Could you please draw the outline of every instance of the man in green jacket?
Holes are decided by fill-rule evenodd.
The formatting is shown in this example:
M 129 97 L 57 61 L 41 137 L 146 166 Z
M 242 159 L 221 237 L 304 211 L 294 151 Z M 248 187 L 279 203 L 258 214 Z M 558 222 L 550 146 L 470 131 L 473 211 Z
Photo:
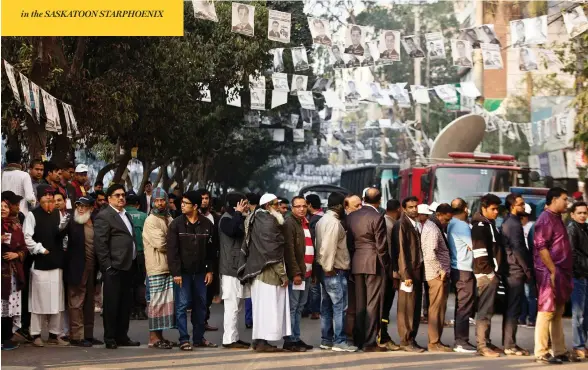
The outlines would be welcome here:
M 148 318 L 145 311 L 146 307 L 145 292 L 145 283 L 146 275 L 145 260 L 142 237 L 144 224 L 147 217 L 146 213 L 139 211 L 139 197 L 134 194 L 128 194 L 126 198 L 126 203 L 125 210 L 131 217 L 135 234 L 135 243 L 137 255 L 133 267 L 133 307 L 131 313 L 131 320 L 147 320 Z

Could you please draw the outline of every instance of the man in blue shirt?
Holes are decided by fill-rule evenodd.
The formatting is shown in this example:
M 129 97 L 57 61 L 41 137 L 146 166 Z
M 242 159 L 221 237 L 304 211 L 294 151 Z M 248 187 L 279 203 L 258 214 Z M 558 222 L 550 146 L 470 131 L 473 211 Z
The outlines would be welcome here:
M 451 204 L 454 215 L 448 226 L 448 240 L 451 258 L 451 282 L 456 292 L 455 317 L 455 323 L 454 330 L 455 342 L 454 351 L 464 353 L 476 353 L 476 347 L 469 343 L 469 320 L 474 310 L 474 304 L 476 280 L 473 271 L 473 255 L 472 248 L 471 229 L 469 225 L 466 221 L 468 216 L 468 211 L 466 202 L 460 198 L 455 198 Z

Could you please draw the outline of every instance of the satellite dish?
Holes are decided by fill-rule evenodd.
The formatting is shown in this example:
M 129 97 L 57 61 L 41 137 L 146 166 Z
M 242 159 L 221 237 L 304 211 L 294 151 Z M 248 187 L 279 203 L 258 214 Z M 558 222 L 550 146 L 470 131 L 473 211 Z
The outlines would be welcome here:
M 453 152 L 474 152 L 476 148 L 482 141 L 485 133 L 486 127 L 485 119 L 481 116 L 476 114 L 469 114 L 458 118 L 446 126 L 437 136 L 431 148 L 430 153 L 430 158 L 449 158 L 448 153 Z

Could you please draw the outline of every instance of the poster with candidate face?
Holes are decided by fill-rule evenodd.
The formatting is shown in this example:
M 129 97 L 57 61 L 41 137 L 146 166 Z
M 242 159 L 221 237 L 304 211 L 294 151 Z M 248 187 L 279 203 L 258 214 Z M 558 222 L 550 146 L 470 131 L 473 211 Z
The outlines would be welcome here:
M 265 110 L 265 96 L 266 90 L 264 89 L 252 88 L 251 90 L 250 88 L 251 100 L 251 109 L 256 110 Z
M 334 69 L 338 69 L 345 68 L 345 61 L 343 57 L 343 52 L 344 48 L 342 45 L 338 44 L 334 44 L 330 49 L 329 47 L 330 57 L 330 61 Z
M 332 46 L 332 38 L 331 34 L 329 21 L 317 18 L 308 17 L 308 23 L 311 34 L 313 40 L 313 44 L 329 46 Z
M 302 75 L 293 75 L 292 79 L 291 90 L 291 95 L 297 95 L 297 91 L 305 91 L 307 90 L 308 80 L 308 76 Z
M 283 73 L 273 73 L 272 75 L 272 79 L 274 90 L 285 91 L 290 91 L 288 83 L 287 74 Z
M 194 14 L 195 18 L 200 19 L 208 20 L 218 22 L 218 18 L 216 12 L 214 2 L 211 0 L 192 0 L 194 10 Z
M 232 32 L 233 32 L 248 36 L 254 36 L 254 21 L 255 7 L 250 5 L 233 2 L 232 5 Z
M 519 48 L 519 67 L 520 71 L 531 71 L 538 70 L 538 65 L 536 56 L 534 51 L 530 48 Z
M 363 56 L 365 51 L 364 49 L 365 39 L 367 28 L 357 25 L 351 24 L 347 26 L 345 38 L 345 43 L 346 47 L 343 53 L 358 56 Z
M 395 61 L 400 61 L 400 44 L 401 40 L 400 31 L 388 30 L 384 30 L 380 33 L 378 45 L 379 54 L 379 63 L 377 64 L 387 65 L 391 64 Z
M 269 51 L 273 56 L 273 71 L 276 72 L 284 72 L 285 68 L 284 69 L 283 56 L 283 48 L 278 48 L 276 49 L 272 49 Z
M 286 43 L 290 43 L 291 18 L 291 14 L 270 9 L 268 16 L 268 39 L 279 42 Z
M 297 47 L 291 49 L 292 57 L 292 61 L 294 66 L 294 70 L 297 72 L 307 70 L 309 69 L 309 65 L 306 51 L 305 47 Z
M 432 60 L 441 59 L 445 59 L 446 57 L 444 41 L 443 33 L 439 32 L 429 33 L 425 34 L 427 57 Z
M 422 49 L 420 43 L 420 37 L 414 35 L 403 37 L 402 43 L 407 54 L 412 58 L 424 58 L 425 54 Z
M 485 24 L 476 28 L 476 32 L 481 43 L 485 43 L 496 44 L 500 46 L 500 42 L 495 32 L 493 24 Z
M 468 41 L 462 40 L 456 40 L 451 40 L 452 48 L 452 54 L 454 65 L 455 66 L 470 68 L 473 66 L 472 59 L 472 45 Z
M 500 46 L 496 44 L 485 43 L 481 43 L 482 56 L 484 65 L 484 69 L 490 70 L 494 70 L 503 69 L 503 64 Z

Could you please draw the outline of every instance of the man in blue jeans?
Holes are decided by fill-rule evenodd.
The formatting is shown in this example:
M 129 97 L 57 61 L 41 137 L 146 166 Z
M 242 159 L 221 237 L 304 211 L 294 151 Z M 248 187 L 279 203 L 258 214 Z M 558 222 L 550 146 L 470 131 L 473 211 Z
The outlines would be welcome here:
M 586 349 L 588 326 L 588 226 L 586 222 L 588 215 L 588 208 L 586 203 L 582 202 L 575 202 L 571 208 L 570 212 L 572 220 L 567 228 L 568 234 L 573 252 L 573 289 L 571 297 L 572 309 L 572 319 L 573 341 L 574 352 L 578 358 L 586 358 L 588 354 Z
M 183 195 L 181 205 L 182 215 L 172 221 L 167 235 L 168 261 L 169 268 L 174 280 L 174 294 L 177 326 L 180 334 L 180 349 L 184 351 L 190 351 L 195 347 L 218 347 L 204 338 L 206 313 L 207 309 L 207 287 L 213 280 L 212 261 L 214 248 L 213 239 L 216 235 L 214 226 L 210 220 L 198 213 L 198 209 L 202 203 L 202 198 L 196 191 L 189 191 Z M 187 308 L 191 308 L 191 320 L 193 328 L 193 340 L 191 345 L 187 323 Z
M 344 211 L 344 195 L 337 193 L 331 193 L 328 199 L 328 210 L 316 225 L 316 239 L 317 257 L 321 270 L 320 275 L 322 292 L 321 315 L 321 349 L 345 352 L 356 352 L 358 348 L 347 343 L 347 337 L 345 331 L 345 322 L 347 306 L 348 292 L 347 281 L 350 268 L 350 256 L 347 248 L 346 233 L 340 221 Z

